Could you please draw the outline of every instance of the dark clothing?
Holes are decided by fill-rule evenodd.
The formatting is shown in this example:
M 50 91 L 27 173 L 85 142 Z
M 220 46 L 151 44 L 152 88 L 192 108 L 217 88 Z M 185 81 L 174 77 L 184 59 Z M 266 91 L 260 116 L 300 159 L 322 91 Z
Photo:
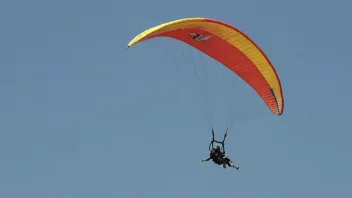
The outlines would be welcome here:
M 219 151 L 215 150 L 215 151 L 214 153 L 210 153 L 210 160 L 211 158 L 213 162 L 219 165 L 223 164 L 224 163 L 223 154 Z
M 210 160 L 211 158 L 213 162 L 217 164 L 219 164 L 219 157 L 215 154 L 217 153 L 210 153 Z
M 213 162 L 218 165 L 223 165 L 224 168 L 226 168 L 226 164 L 227 165 L 234 168 L 239 169 L 239 166 L 235 166 L 233 165 L 231 160 L 227 157 L 229 156 L 224 156 L 224 154 L 218 150 L 212 150 L 209 157 L 207 158 L 202 160 L 202 162 L 207 161 L 209 161 L 211 158 Z

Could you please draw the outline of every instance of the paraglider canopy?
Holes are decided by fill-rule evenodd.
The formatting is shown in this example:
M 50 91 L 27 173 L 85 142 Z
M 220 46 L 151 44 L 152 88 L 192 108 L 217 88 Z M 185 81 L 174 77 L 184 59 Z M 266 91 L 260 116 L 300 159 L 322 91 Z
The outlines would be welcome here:
M 190 45 L 218 61 L 235 73 L 251 86 L 263 100 L 274 115 L 282 115 L 284 107 L 284 99 L 281 84 L 278 76 L 271 62 L 261 49 L 246 35 L 236 28 L 226 23 L 217 20 L 206 18 L 184 18 L 159 25 L 151 28 L 137 35 L 128 45 L 128 48 L 140 42 L 157 37 L 168 37 L 176 39 Z

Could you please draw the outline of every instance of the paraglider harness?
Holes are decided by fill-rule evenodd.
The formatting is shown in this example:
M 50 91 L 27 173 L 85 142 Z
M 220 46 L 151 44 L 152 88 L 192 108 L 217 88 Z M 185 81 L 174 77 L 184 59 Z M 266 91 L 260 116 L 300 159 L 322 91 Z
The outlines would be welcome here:
M 223 141 L 220 142 L 220 141 L 215 140 L 215 136 L 213 128 L 212 130 L 212 140 L 209 146 L 209 150 L 210 152 L 213 148 L 214 150 L 214 143 L 222 144 L 221 145 L 220 151 L 221 153 L 221 157 L 224 157 L 225 155 L 225 141 L 227 134 L 228 129 L 226 129 L 224 136 Z

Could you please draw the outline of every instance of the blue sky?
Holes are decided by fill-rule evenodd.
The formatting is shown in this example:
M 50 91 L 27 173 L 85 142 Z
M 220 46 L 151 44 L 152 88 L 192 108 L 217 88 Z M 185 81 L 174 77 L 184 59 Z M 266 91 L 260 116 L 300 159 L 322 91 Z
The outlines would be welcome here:
M 351 114 L 352 107 L 350 53 L 352 29 L 351 3 L 347 1 L 304 0 L 290 1 L 274 0 L 174 1 L 148 0 L 115 1 L 67 0 L 56 1 L 32 0 L 2 0 L 0 4 L 0 70 L 0 196 L 6 198 L 89 198 L 102 197 L 126 198 L 143 197 L 147 198 L 212 197 L 270 198 L 351 197 Z M 127 50 L 126 45 L 135 35 L 148 28 L 161 23 L 185 17 L 209 17 L 229 23 L 247 33 L 266 53 L 273 63 L 282 81 L 285 100 L 284 116 L 278 117 L 274 116 L 249 86 L 212 59 L 183 44 L 170 39 L 156 39 L 141 43 Z M 214 126 L 219 138 L 223 135 L 223 129 L 229 127 L 226 149 L 234 163 L 241 166 L 240 170 L 226 169 L 199 161 L 208 155 L 208 145 L 211 139 L 210 126 Z M 201 80 L 198 86 L 192 69 L 201 76 L 208 75 L 209 81 Z M 217 102 L 215 108 L 211 108 L 211 101 Z M 213 114 L 214 119 L 211 125 L 208 121 Z M 201 103 L 200 96 L 205 96 L 205 102 Z M 227 126 L 227 120 L 235 120 Z M 201 66 L 207 68 L 202 74 Z

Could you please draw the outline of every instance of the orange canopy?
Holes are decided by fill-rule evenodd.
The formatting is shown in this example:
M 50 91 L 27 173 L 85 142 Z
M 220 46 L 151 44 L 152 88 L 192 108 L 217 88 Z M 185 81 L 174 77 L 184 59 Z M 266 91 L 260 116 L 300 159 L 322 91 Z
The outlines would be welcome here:
M 128 48 L 140 42 L 157 37 L 168 37 L 176 39 L 188 44 L 208 55 L 224 65 L 237 74 L 255 90 L 274 114 L 279 115 L 283 114 L 284 104 L 284 99 L 281 84 L 277 74 L 273 66 L 268 58 L 260 48 L 245 34 L 233 26 L 217 20 L 205 18 L 186 18 L 184 19 L 176 20 L 153 27 L 137 35 L 128 45 Z

